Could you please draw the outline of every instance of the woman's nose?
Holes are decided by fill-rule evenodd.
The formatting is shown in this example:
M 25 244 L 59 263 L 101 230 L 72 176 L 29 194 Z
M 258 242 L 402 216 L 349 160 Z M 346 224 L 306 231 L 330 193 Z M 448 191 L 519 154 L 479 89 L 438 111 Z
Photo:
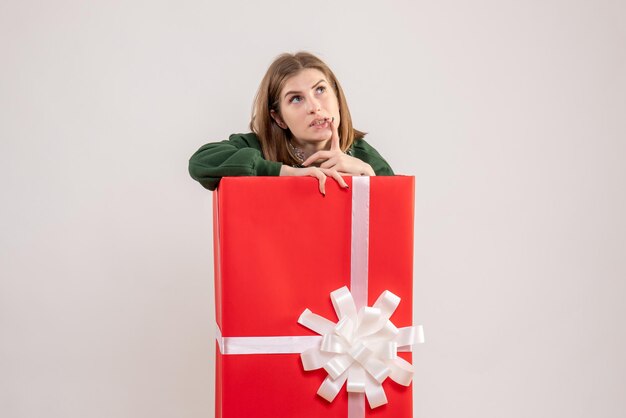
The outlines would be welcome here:
M 308 112 L 311 113 L 315 113 L 320 110 L 321 110 L 321 106 L 319 101 L 315 98 L 310 98 L 308 101 Z

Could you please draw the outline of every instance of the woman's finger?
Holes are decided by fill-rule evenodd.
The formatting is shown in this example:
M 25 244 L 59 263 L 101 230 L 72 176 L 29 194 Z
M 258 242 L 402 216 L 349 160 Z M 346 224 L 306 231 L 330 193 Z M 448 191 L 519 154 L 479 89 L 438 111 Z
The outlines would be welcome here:
M 346 160 L 345 155 L 342 159 L 342 155 L 338 157 L 330 158 L 319 167 L 326 168 L 331 168 L 339 172 L 354 172 L 358 171 L 358 168 L 354 166 L 353 162 L 349 160 Z
M 325 196 L 325 189 L 326 177 L 325 173 L 321 170 L 316 168 L 313 168 L 310 175 L 317 178 L 318 180 L 318 185 L 320 193 Z
M 338 158 L 336 157 L 332 157 L 327 160 L 320 165 L 320 168 L 324 168 L 328 169 L 333 168 L 336 164 L 337 166 Z
M 324 173 L 328 176 L 330 176 L 336 180 L 339 184 L 342 187 L 347 188 L 349 187 L 345 181 L 337 171 L 332 169 L 323 169 Z
M 323 150 L 325 151 L 318 151 L 307 158 L 302 164 L 303 166 L 307 166 L 311 164 L 320 159 L 326 160 L 327 159 L 331 157 L 334 153 L 334 152 Z

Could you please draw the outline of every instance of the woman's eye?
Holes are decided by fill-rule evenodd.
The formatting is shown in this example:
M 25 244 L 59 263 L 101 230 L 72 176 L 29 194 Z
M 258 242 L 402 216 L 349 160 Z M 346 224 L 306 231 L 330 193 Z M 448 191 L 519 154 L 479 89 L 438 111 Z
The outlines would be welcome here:
M 294 96 L 290 99 L 290 103 L 298 103 L 302 101 L 302 97 L 300 96 Z
M 321 86 L 317 87 L 316 91 L 321 94 L 322 93 L 326 91 L 326 87 L 324 86 Z

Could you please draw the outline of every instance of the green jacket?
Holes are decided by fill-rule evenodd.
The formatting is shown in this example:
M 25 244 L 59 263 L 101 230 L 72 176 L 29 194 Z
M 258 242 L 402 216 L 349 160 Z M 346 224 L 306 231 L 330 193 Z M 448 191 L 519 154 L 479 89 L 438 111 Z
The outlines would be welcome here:
M 246 134 L 234 134 L 224 141 L 206 144 L 193 154 L 189 161 L 189 172 L 191 176 L 207 189 L 214 190 L 222 177 L 231 176 L 279 176 L 282 163 L 267 160 L 263 158 L 260 143 L 255 133 Z M 377 175 L 394 175 L 393 171 L 389 165 L 372 146 L 362 139 L 357 139 L 348 151 L 349 154 L 369 164 Z

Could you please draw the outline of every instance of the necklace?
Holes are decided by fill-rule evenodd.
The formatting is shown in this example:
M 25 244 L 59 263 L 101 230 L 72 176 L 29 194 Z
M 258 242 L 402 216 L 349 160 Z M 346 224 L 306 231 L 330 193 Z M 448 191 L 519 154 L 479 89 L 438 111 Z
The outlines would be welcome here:
M 289 147 L 292 152 L 298 161 L 300 163 L 304 162 L 305 158 L 304 152 L 299 148 L 293 145 L 291 141 L 287 141 Z

